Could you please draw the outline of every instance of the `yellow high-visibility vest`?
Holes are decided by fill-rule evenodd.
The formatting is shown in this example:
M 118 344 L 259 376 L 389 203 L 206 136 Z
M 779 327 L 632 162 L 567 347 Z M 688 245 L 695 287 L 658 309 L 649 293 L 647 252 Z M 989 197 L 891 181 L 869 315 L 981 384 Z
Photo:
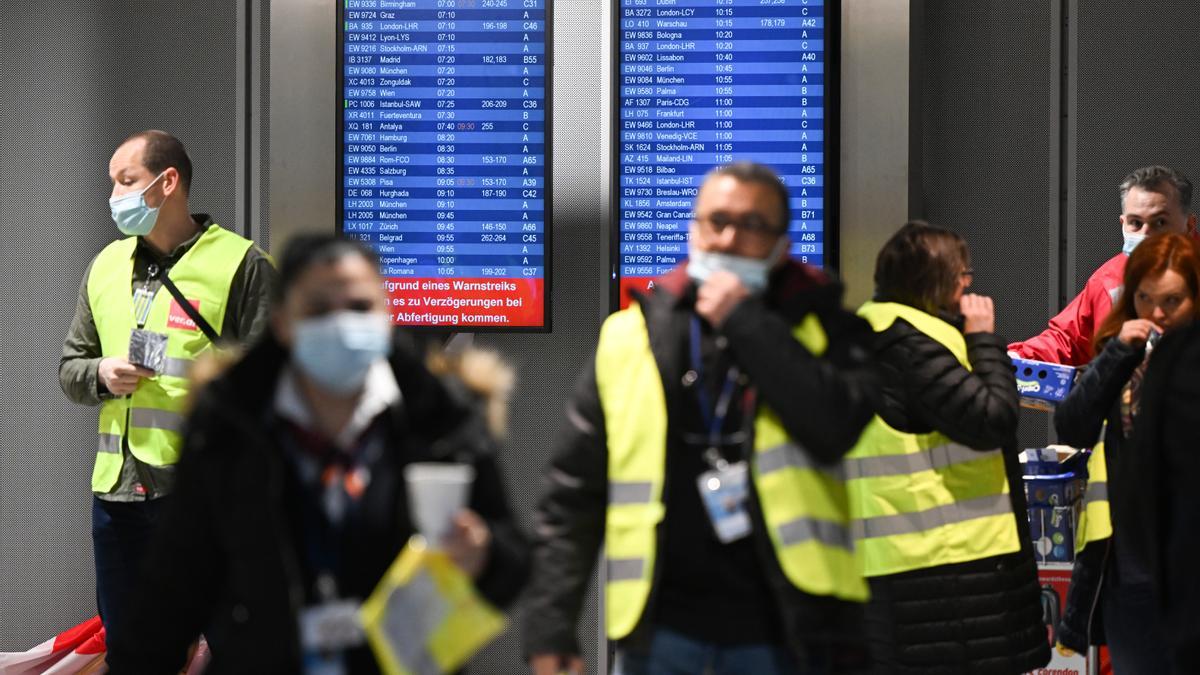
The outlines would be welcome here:
M 1076 532 L 1076 554 L 1085 549 L 1087 544 L 1111 537 L 1113 533 L 1108 495 L 1107 470 L 1104 448 L 1105 425 L 1101 432 L 1100 439 L 1093 447 L 1087 462 L 1088 478 L 1084 496 L 1084 502 Z
M 155 467 L 176 464 L 182 447 L 183 409 L 191 363 L 212 344 L 173 299 L 165 287 L 155 294 L 144 329 L 168 335 L 165 371 L 155 377 L 142 379 L 132 395 L 106 400 L 100 408 L 98 452 L 92 478 L 92 490 L 100 494 L 112 490 L 119 477 L 123 460 L 122 445 L 125 441 L 134 457 Z M 252 242 L 213 224 L 170 270 L 170 279 L 217 333 L 221 332 L 232 280 Z M 87 283 L 88 298 L 100 340 L 102 357 L 127 357 L 131 331 L 135 327 L 132 278 L 137 238 L 132 236 L 109 244 L 95 259 Z
M 662 377 L 652 352 L 644 316 L 636 302 L 606 319 L 601 331 L 595 366 L 599 396 L 604 415 L 608 455 L 608 499 L 605 548 L 607 579 L 605 592 L 607 634 L 612 640 L 628 636 L 639 623 L 651 591 L 656 557 L 657 527 L 666 513 L 662 497 L 665 478 L 668 414 Z M 752 476 L 774 552 L 787 578 L 795 587 L 810 594 L 860 602 L 867 600 L 867 586 L 855 566 L 845 487 L 835 468 L 821 467 L 796 443 L 789 439 L 775 413 L 760 404 L 755 420 Z M 822 354 L 828 340 L 818 319 L 810 313 L 792 334 L 814 354 Z M 696 489 L 691 485 L 679 485 L 672 489 Z
M 914 434 L 898 431 L 877 415 L 867 426 L 854 449 L 847 456 L 843 464 L 849 494 L 852 523 L 860 567 L 865 576 L 874 577 L 980 559 L 1019 550 L 1020 543 L 1001 450 L 979 451 L 957 444 L 941 433 Z M 867 302 L 859 311 L 877 333 L 887 330 L 899 317 L 947 348 L 965 368 L 970 369 L 965 340 L 960 330 L 929 314 L 905 304 Z

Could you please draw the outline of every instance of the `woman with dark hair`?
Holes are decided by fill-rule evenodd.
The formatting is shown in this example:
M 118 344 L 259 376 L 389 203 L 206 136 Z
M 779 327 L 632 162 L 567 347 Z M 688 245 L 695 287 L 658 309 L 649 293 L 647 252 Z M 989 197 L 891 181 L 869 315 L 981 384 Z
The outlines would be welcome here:
M 527 576 L 525 541 L 514 527 L 494 455 L 494 442 L 484 417 L 500 422 L 498 411 L 483 412 L 487 398 L 506 395 L 508 368 L 471 359 L 471 377 L 456 377 L 463 359 L 439 359 L 434 375 L 405 333 L 393 331 L 375 254 L 357 243 L 326 236 L 297 238 L 285 248 L 270 332 L 239 361 L 201 390 L 189 420 L 176 497 L 144 573 L 140 606 L 127 640 L 111 643 L 107 662 L 118 673 L 178 673 L 190 643 L 203 632 L 212 651 L 211 673 L 289 673 L 312 672 L 373 673 L 380 672 L 357 627 L 357 604 L 367 598 L 415 530 L 403 472 L 409 464 L 431 462 L 471 465 L 475 478 L 465 508 L 455 515 L 440 545 L 490 603 L 504 608 L 516 598 Z M 427 630 L 439 610 L 430 603 L 429 616 L 413 617 L 413 631 Z
M 871 588 L 866 635 L 878 673 L 957 673 L 1016 675 L 1043 666 L 1049 658 L 1015 441 L 1019 404 L 1011 362 L 995 332 L 992 299 L 964 292 L 973 277 L 966 243 L 958 234 L 920 222 L 909 222 L 885 244 L 876 261 L 876 298 L 858 311 L 877 331 L 874 347 L 883 382 L 883 404 L 844 463 L 858 557 Z
M 1149 238 L 1134 249 L 1125 268 L 1122 294 L 1096 333 L 1094 358 L 1054 415 L 1059 443 L 1086 448 L 1103 442 L 1103 468 L 1107 473 L 1108 504 L 1111 515 L 1111 537 L 1090 543 L 1077 557 L 1064 615 L 1058 633 L 1061 644 L 1075 651 L 1085 651 L 1090 644 L 1108 644 L 1116 673 L 1169 673 L 1163 627 L 1157 619 L 1152 590 L 1152 572 L 1146 558 L 1143 536 L 1148 526 L 1140 512 L 1150 499 L 1135 488 L 1142 461 L 1129 452 L 1141 405 L 1141 383 L 1157 338 L 1195 320 L 1200 299 L 1200 255 L 1192 238 L 1177 234 L 1164 234 Z

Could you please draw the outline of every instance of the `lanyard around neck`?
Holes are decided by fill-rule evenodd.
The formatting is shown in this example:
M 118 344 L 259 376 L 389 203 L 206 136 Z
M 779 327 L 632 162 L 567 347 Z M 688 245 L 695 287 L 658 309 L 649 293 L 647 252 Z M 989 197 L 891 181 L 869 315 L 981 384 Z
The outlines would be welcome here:
M 703 366 L 701 352 L 701 330 L 699 317 L 692 316 L 690 327 L 690 356 L 692 369 L 696 374 L 695 388 L 702 420 L 708 434 L 709 444 L 715 446 L 719 444 L 722 431 L 726 421 L 733 398 L 739 374 L 736 366 L 732 366 L 727 370 L 722 387 L 715 405 L 711 404 L 703 373 Z

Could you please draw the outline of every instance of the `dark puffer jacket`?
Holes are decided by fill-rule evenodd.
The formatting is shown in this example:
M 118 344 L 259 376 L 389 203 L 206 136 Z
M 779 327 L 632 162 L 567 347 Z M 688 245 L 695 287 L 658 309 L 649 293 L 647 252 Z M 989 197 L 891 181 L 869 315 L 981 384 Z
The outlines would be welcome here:
M 977 450 L 1002 449 L 1021 546 L 1017 552 L 956 564 L 872 578 L 867 633 L 878 673 L 1019 674 L 1046 665 L 1050 656 L 1046 628 L 1041 619 L 1040 594 L 1031 543 L 1015 438 L 1019 404 L 1012 368 L 1002 340 L 992 334 L 974 333 L 965 336 L 972 371 L 965 369 L 947 348 L 900 319 L 877 336 L 875 348 L 884 384 L 880 416 L 895 429 L 912 433 L 940 432 L 957 442 Z
M 1141 404 L 1133 450 L 1144 470 L 1131 478 L 1131 491 L 1157 497 L 1143 500 L 1143 506 L 1132 517 L 1141 519 L 1147 543 L 1147 562 L 1153 576 L 1164 634 L 1173 675 L 1200 673 L 1200 621 L 1196 621 L 1196 609 L 1200 604 L 1200 575 L 1196 575 L 1195 562 L 1200 556 L 1200 543 L 1195 535 L 1200 529 L 1200 492 L 1196 488 L 1200 475 L 1200 427 L 1194 419 L 1200 407 L 1200 348 L 1200 321 L 1168 333 L 1155 349 L 1141 389 Z
M 1142 527 L 1136 519 L 1123 518 L 1121 506 L 1136 504 L 1136 490 L 1130 491 L 1130 478 L 1137 473 L 1139 463 L 1131 453 L 1123 452 L 1128 445 L 1122 427 L 1120 404 L 1121 392 L 1144 357 L 1144 349 L 1134 349 L 1115 339 L 1111 339 L 1083 372 L 1067 398 L 1056 410 L 1054 421 L 1059 442 L 1076 447 L 1089 448 L 1098 440 L 1103 428 L 1109 499 L 1114 531 L 1133 538 Z M 1090 543 L 1076 558 L 1062 619 L 1057 630 L 1059 642 L 1078 652 L 1083 652 L 1091 645 L 1106 644 L 1100 598 L 1113 564 L 1116 557 L 1120 558 L 1128 581 L 1149 583 L 1149 574 L 1146 564 L 1135 556 L 1142 546 L 1122 544 L 1119 550 L 1114 545 L 1114 537 Z

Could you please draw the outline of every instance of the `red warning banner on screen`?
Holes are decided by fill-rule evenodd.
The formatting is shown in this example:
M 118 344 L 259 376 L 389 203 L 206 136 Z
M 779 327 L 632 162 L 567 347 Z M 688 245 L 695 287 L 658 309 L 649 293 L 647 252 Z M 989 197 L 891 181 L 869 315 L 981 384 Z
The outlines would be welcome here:
M 505 279 L 487 278 L 465 279 L 429 278 L 393 278 L 385 279 L 385 287 L 389 296 L 389 309 L 393 322 L 400 325 L 450 327 L 540 328 L 544 326 L 543 279 Z
M 619 309 L 624 309 L 628 307 L 631 299 L 630 291 L 635 291 L 643 295 L 648 294 L 651 289 L 653 289 L 658 277 L 621 277 L 619 282 L 620 300 L 620 304 Z

